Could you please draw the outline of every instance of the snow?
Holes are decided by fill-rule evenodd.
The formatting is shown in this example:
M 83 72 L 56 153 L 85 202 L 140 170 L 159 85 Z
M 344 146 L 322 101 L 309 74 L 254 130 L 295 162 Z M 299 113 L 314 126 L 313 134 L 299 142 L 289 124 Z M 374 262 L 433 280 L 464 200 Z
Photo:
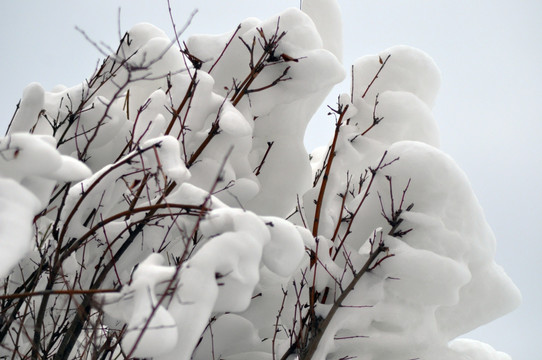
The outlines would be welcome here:
M 270 241 L 264 248 L 262 261 L 267 268 L 280 276 L 289 277 L 298 267 L 302 260 L 305 249 L 301 232 L 303 232 L 302 228 L 295 226 L 289 222 L 285 221 L 281 218 L 271 217 L 261 217 L 267 227 L 271 237 Z
M 17 263 L 29 252 L 31 247 L 32 231 L 31 224 L 34 216 L 40 209 L 40 205 L 38 199 L 28 190 L 13 179 L 0 178 L 0 239 L 0 277 L 6 276 Z
M 147 169 L 154 173 L 162 172 L 166 176 L 180 183 L 182 183 L 190 179 L 191 174 L 180 157 L 180 146 L 178 140 L 171 136 L 158 136 L 142 143 L 141 148 L 146 149 L 152 148 L 154 152 L 145 152 L 143 155 L 143 161 L 145 164 Z
M 133 356 L 160 359 L 269 359 L 284 355 L 300 334 L 314 300 L 314 319 L 326 324 L 310 340 L 322 336 L 312 359 L 356 357 L 365 359 L 446 358 L 509 359 L 485 344 L 455 338 L 515 309 L 521 300 L 518 289 L 494 260 L 495 238 L 465 175 L 453 160 L 439 149 L 439 129 L 431 111 L 440 83 L 440 73 L 429 55 L 408 46 L 397 46 L 354 62 L 353 94 L 340 94 L 336 112 L 337 133 L 332 154 L 326 146 L 308 155 L 302 143 L 306 127 L 326 95 L 347 75 L 342 64 L 341 19 L 337 0 L 305 0 L 301 10 L 291 8 L 267 20 L 246 19 L 236 31 L 218 35 L 195 35 L 185 41 L 188 53 L 203 62 L 198 70 L 163 31 L 147 23 L 134 26 L 117 52 L 105 61 L 96 81 L 46 92 L 38 83 L 28 85 L 8 136 L 0 140 L 0 275 L 21 283 L 42 251 L 54 254 L 55 246 L 80 247 L 61 260 L 67 281 L 55 284 L 59 289 L 76 282 L 82 287 L 93 285 L 99 271 L 117 254 L 101 286 L 122 290 L 94 297 L 106 315 L 99 326 L 110 329 L 126 328 L 120 347 Z M 260 69 L 254 66 L 269 41 L 282 37 Z M 366 273 L 360 271 L 382 240 L 381 257 Z M 47 281 L 41 276 L 36 289 L 46 289 Z M 239 93 L 246 78 L 250 87 Z M 55 324 L 53 314 L 44 327 Z M 11 270 L 19 263 L 20 274 Z M 66 193 L 58 190 L 67 182 Z M 320 295 L 311 300 L 313 289 Z M 331 170 L 321 175 L 328 163 Z
M 393 358 L 399 354 L 411 356 L 425 354 L 446 352 L 450 340 L 518 307 L 520 299 L 518 290 L 494 261 L 495 240 L 465 175 L 449 157 L 436 148 L 417 141 L 398 141 L 388 148 L 387 159 L 400 159 L 384 169 L 376 179 L 363 211 L 352 227 L 349 239 L 365 238 L 377 227 L 387 227 L 386 220 L 372 209 L 379 208 L 381 200 L 385 211 L 391 207 L 388 176 L 393 180 L 394 198 L 396 207 L 409 180 L 404 204 L 414 203 L 412 210 L 404 214 L 403 228 L 413 230 L 400 238 L 386 237 L 385 242 L 394 256 L 384 262 L 373 271 L 373 283 L 356 287 L 354 304 L 372 306 L 363 310 L 363 321 L 352 322 L 352 318 L 359 318 L 359 309 L 343 309 L 334 320 L 327 346 L 322 347 L 316 358 L 324 358 L 324 354 L 340 357 L 354 350 L 334 343 L 331 336 L 345 331 L 366 336 L 373 340 L 357 340 L 358 346 L 374 347 L 374 353 L 386 358 Z M 324 256 L 318 257 L 330 270 L 337 267 Z M 368 254 L 370 247 L 367 241 L 359 250 L 361 255 Z M 352 239 L 353 251 L 361 244 Z M 350 210 L 357 206 L 356 199 L 352 199 Z M 332 194 L 340 191 L 329 189 Z
M 440 85 L 440 72 L 432 59 L 426 54 L 418 49 L 403 45 L 388 48 L 377 55 L 363 56 L 354 62 L 354 77 L 356 85 L 354 87 L 354 98 L 360 98 L 364 93 L 383 62 L 388 59 L 385 66 L 385 70 L 378 75 L 378 79 L 369 90 L 365 98 L 369 103 L 373 103 L 376 96 L 384 90 L 405 91 L 412 93 L 418 97 L 430 107 L 433 107 Z
M 20 104 L 19 105 L 20 110 L 15 115 L 12 124 L 11 131 L 12 133 L 19 132 L 26 132 L 35 124 L 41 110 L 43 108 L 45 91 L 39 83 L 31 83 L 24 89 Z
M 343 49 L 342 38 L 343 40 L 342 31 L 343 26 L 342 23 L 341 11 L 338 2 L 334 0 L 306 0 L 302 2 L 301 9 L 312 19 L 322 39 L 324 49 L 328 50 L 336 56 L 341 62 Z
M 132 275 L 132 281 L 129 286 L 124 287 L 120 294 L 104 295 L 101 300 L 107 312 L 127 322 L 127 330 L 122 342 L 123 347 L 129 352 L 133 349 L 133 357 L 146 357 L 158 355 L 171 351 L 176 344 L 178 333 L 177 327 L 171 314 L 162 306 L 157 306 L 158 301 L 155 288 L 158 283 L 170 279 L 174 272 L 175 268 L 164 266 L 164 258 L 158 254 L 151 254 L 134 271 Z
M 238 37 L 250 44 L 258 35 L 257 29 L 261 28 L 268 38 L 275 34 L 279 23 L 279 32 L 287 32 L 275 53 L 279 54 L 283 53 L 295 58 L 303 58 L 297 62 L 284 62 L 265 69 L 252 86 L 257 89 L 267 85 L 276 79 L 289 67 L 288 74 L 291 80 L 280 82 L 275 86 L 265 91 L 252 93 L 237 106 L 254 125 L 250 156 L 252 168 L 256 168 L 266 152 L 269 143 L 274 142 L 258 180 L 260 191 L 251 200 L 244 203 L 245 208 L 270 215 L 283 216 L 294 206 L 296 195 L 304 192 L 310 185 L 310 168 L 306 151 L 303 144 L 303 136 L 309 120 L 332 87 L 344 78 L 345 72 L 336 57 L 327 50 L 322 49 L 322 40 L 311 18 L 299 10 L 289 9 L 279 15 L 262 22 L 254 19 L 249 19 L 241 23 L 240 29 L 211 73 L 214 79 L 214 89 L 217 93 L 225 95 L 227 90 L 232 88 L 232 77 L 236 79 L 244 79 L 248 73 L 246 65 L 249 61 L 249 53 Z M 209 71 L 224 49 L 232 33 L 215 36 L 194 36 L 188 39 L 187 46 L 192 54 L 201 59 L 207 60 L 202 68 Z M 277 193 L 283 194 L 280 198 L 275 197 Z
M 439 131 L 435 120 L 429 107 L 416 96 L 412 93 L 404 91 L 398 91 L 386 90 L 379 94 L 376 112 L 376 116 L 386 119 L 367 134 L 367 137 L 389 145 L 402 140 L 410 140 L 419 141 L 437 147 L 439 146 Z M 360 127 L 363 118 L 372 118 L 372 115 L 366 116 L 372 113 L 373 103 L 369 108 L 367 102 L 358 108 L 360 116 L 351 117 L 356 120 L 361 117 L 358 127 Z
M 50 195 L 57 181 L 66 181 L 79 180 L 91 175 L 90 170 L 82 163 L 74 159 L 60 154 L 55 147 L 56 142 L 54 138 L 23 133 L 14 133 L 0 139 L 0 181 L 2 185 L 0 189 L 1 214 L 0 218 L 2 223 L 0 238 L 0 278 L 7 276 L 15 265 L 26 256 L 32 248 L 33 229 L 32 224 L 35 216 L 48 205 Z M 25 96 L 30 96 L 34 93 L 39 93 L 39 86 L 33 83 L 25 92 Z
M 211 324 L 213 335 L 212 339 L 209 333 L 204 337 L 200 347 L 201 350 L 196 352 L 194 359 L 208 359 L 213 357 L 213 349 L 215 354 L 220 354 L 222 358 L 227 359 L 231 354 L 235 359 L 239 358 L 239 354 L 247 353 L 248 359 L 259 359 L 259 356 L 250 354 L 250 350 L 258 346 L 261 341 L 257 334 L 256 330 L 251 322 L 242 317 L 235 314 L 225 314 L 216 319 L 216 321 Z M 236 350 L 232 354 L 232 349 Z
M 511 360 L 510 356 L 502 352 L 497 351 L 489 345 L 475 340 L 465 339 L 457 339 L 450 343 L 450 347 L 465 357 L 480 360 Z

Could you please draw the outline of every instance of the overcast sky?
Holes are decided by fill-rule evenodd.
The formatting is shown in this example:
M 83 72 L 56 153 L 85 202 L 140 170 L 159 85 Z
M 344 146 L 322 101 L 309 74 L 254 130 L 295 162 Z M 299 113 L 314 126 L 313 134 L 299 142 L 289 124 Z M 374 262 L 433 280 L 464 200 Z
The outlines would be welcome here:
M 497 238 L 497 259 L 521 290 L 524 300 L 520 309 L 468 335 L 512 355 L 515 360 L 540 358 L 540 335 L 542 331 L 542 266 L 539 257 L 542 253 L 541 217 L 538 212 L 542 203 L 542 140 L 542 1 L 466 0 L 340 0 L 344 19 L 345 67 L 360 56 L 379 52 L 393 45 L 406 44 L 422 49 L 434 58 L 442 73 L 442 86 L 434 112 L 441 128 L 442 149 L 453 157 L 467 173 Z M 118 8 L 122 8 L 120 18 L 122 33 L 138 22 L 150 22 L 172 34 L 166 1 L 122 0 L 22 0 L 0 2 L 0 132 L 4 132 L 25 86 L 32 81 L 40 82 L 47 91 L 57 84 L 73 86 L 91 75 L 101 55 L 74 28 L 79 26 L 91 37 L 115 48 L 118 41 Z M 171 1 L 177 25 L 183 24 L 192 10 L 200 9 L 186 33 L 221 33 L 233 29 L 240 20 L 250 16 L 267 18 L 290 6 L 299 7 L 299 0 L 233 0 Z M 326 144 L 331 135 L 333 120 L 326 117 L 323 109 L 309 128 L 306 143 L 309 149 Z

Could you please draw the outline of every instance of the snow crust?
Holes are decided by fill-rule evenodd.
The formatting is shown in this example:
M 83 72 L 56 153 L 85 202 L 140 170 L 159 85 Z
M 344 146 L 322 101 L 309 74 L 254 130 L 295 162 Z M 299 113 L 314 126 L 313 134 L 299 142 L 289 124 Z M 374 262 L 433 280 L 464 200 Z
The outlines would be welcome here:
M 115 254 L 122 254 L 103 284 L 122 287 L 121 291 L 94 297 L 106 314 L 103 325 L 112 329 L 127 327 L 119 348 L 135 357 L 161 359 L 274 359 L 289 351 L 306 313 L 310 286 L 328 298 L 318 300 L 314 312 L 323 319 L 335 310 L 312 359 L 338 359 L 352 356 L 362 359 L 510 359 L 487 345 L 457 337 L 514 309 L 521 302 L 518 289 L 494 261 L 495 239 L 467 179 L 454 161 L 439 149 L 439 130 L 431 111 L 440 83 L 440 74 L 432 59 L 422 51 L 406 46 L 393 47 L 354 62 L 353 94 L 340 94 L 336 116 L 344 110 L 332 155 L 325 146 L 309 156 L 302 144 L 306 126 L 333 86 L 344 79 L 340 9 L 336 0 L 304 0 L 302 10 L 291 9 L 264 21 L 253 18 L 244 20 L 236 31 L 218 35 L 196 35 L 186 40 L 187 50 L 202 63 L 195 67 L 164 32 L 150 24 L 138 24 L 129 31 L 129 39 L 108 59 L 95 81 L 47 92 L 36 82 L 26 88 L 8 136 L 0 140 L 0 276 L 23 283 L 25 267 L 43 251 L 50 255 L 60 238 L 73 246 L 84 241 L 84 251 L 75 251 L 61 263 L 66 278 L 88 287 L 94 282 L 93 274 L 76 274 L 81 266 L 101 266 Z M 283 33 L 273 65 L 265 67 L 239 102 L 231 98 L 242 80 L 252 73 L 251 62 L 262 55 L 262 47 L 255 46 L 252 53 L 246 48 Z M 385 243 L 387 257 L 363 276 L 336 310 L 333 304 L 357 275 L 379 241 Z M 322 172 L 332 156 L 333 162 L 322 198 Z M 65 230 L 55 238 L 44 235 L 53 224 Z M 313 229 L 318 202 L 321 206 L 316 237 Z M 64 196 L 51 197 L 68 182 Z M 133 229 L 141 226 L 141 234 L 132 237 Z M 398 213 L 401 224 L 389 222 Z M 22 275 L 11 271 L 19 263 Z M 143 182 L 146 189 L 135 195 Z M 52 213 L 38 214 L 47 207 Z M 43 279 L 36 290 L 45 288 Z M 36 240 L 45 236 L 45 245 Z

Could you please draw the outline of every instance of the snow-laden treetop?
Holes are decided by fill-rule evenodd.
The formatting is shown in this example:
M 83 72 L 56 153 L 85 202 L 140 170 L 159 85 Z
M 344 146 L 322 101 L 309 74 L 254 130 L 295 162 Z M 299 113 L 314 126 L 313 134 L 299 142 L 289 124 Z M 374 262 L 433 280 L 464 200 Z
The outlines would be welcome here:
M 47 92 L 37 83 L 27 86 L 6 137 L 0 140 L 0 276 L 3 280 L 0 358 L 109 359 L 129 358 L 180 359 L 510 359 L 479 341 L 453 339 L 516 308 L 520 298 L 518 290 L 494 260 L 495 239 L 464 173 L 439 148 L 439 132 L 431 111 L 440 83 L 440 73 L 430 57 L 417 49 L 401 45 L 357 60 L 353 65 L 351 94 L 339 94 L 337 104 L 330 105 L 330 119 L 337 124 L 328 144 L 309 155 L 302 144 L 306 126 L 332 88 L 347 76 L 342 63 L 341 17 L 337 0 L 304 0 L 302 10 L 291 9 L 264 21 L 249 17 L 230 33 L 169 39 L 163 31 L 149 24 L 135 25 L 89 79 L 71 88 L 60 86 Z

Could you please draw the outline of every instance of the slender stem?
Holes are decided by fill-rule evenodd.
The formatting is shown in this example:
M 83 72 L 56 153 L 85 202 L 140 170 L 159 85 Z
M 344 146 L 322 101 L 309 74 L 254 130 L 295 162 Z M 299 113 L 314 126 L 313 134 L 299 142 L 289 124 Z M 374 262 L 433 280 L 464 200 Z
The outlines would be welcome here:
M 226 51 L 238 32 L 241 28 L 241 24 L 240 23 L 232 35 L 229 40 L 226 44 L 221 53 L 210 68 L 208 72 L 210 74 L 214 68 L 218 63 Z
M 369 84 L 364 93 L 361 98 L 365 98 L 369 90 L 378 77 L 381 71 L 382 71 L 390 57 L 391 57 L 391 54 L 389 54 L 384 61 L 381 61 L 381 65 L 379 69 L 375 75 L 372 80 Z
M 279 328 L 279 323 L 282 312 L 284 309 L 285 303 L 288 293 L 288 292 L 283 289 L 283 297 L 282 301 L 281 306 L 276 317 L 276 319 L 274 327 L 274 334 L 272 340 L 272 360 L 276 360 L 275 345 L 277 333 L 279 332 L 278 326 Z
M 179 116 L 179 115 L 189 99 L 191 99 L 193 95 L 193 93 L 197 84 L 197 70 L 192 77 L 191 81 L 185 95 L 180 104 L 175 110 L 172 115 L 172 117 L 164 134 L 167 135 L 170 133 L 175 123 L 175 121 Z M 183 129 L 180 130 L 183 131 Z
M 188 168 L 194 164 L 203 151 L 218 132 L 219 128 L 219 121 L 214 121 L 210 129 L 207 136 L 204 140 L 196 150 L 191 156 L 187 163 Z
M 340 251 L 340 250 L 344 243 L 347 238 L 351 232 L 351 228 L 354 222 L 355 217 L 356 217 L 365 201 L 368 197 L 377 172 L 385 166 L 388 165 L 383 163 L 385 158 L 387 154 L 386 150 L 381 158 L 379 163 L 375 169 L 371 169 L 371 178 L 367 187 L 366 188 L 362 198 L 356 209 L 353 213 L 347 228 L 339 245 L 337 246 L 336 251 L 332 259 L 335 260 Z
M 0 295 L 0 300 L 9 299 L 24 298 L 37 296 L 50 295 L 66 295 L 89 294 L 104 293 L 115 292 L 119 291 L 115 289 L 100 289 L 78 290 L 74 289 L 72 290 L 47 290 L 31 292 L 25 292 L 16 294 L 4 295 Z
M 345 190 L 343 196 L 342 194 L 342 198 L 340 210 L 335 229 L 333 234 L 330 240 L 332 242 L 334 242 L 337 236 L 340 229 L 343 218 L 343 215 L 345 207 L 346 200 L 348 196 L 348 191 L 350 187 L 350 178 L 347 173 L 347 181 Z M 330 248 L 330 256 L 331 254 L 332 248 Z
M 320 216 L 323 204 L 323 200 L 331 168 L 335 154 L 335 150 L 341 126 L 345 115 L 348 109 L 348 105 L 346 105 L 340 114 L 339 118 L 336 124 L 334 137 L 332 143 L 329 154 L 329 159 L 326 165 L 320 189 L 317 200 L 315 212 L 312 232 L 313 236 L 317 236 L 318 232 Z
M 272 142 L 267 142 L 268 147 L 260 163 L 254 170 L 254 172 L 256 176 L 260 175 L 261 171 L 261 170 L 270 151 L 274 143 L 274 141 L 270 141 Z

